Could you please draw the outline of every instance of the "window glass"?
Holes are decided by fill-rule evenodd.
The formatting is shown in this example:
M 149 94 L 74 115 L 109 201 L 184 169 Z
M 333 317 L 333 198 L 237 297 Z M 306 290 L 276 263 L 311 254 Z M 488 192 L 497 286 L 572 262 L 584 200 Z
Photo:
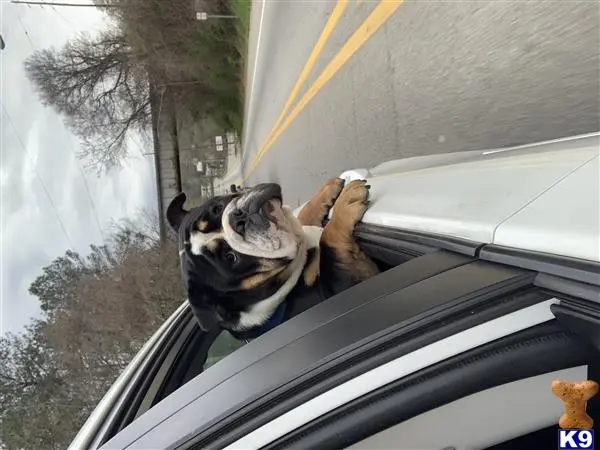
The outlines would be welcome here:
M 235 338 L 228 332 L 224 331 L 217 338 L 211 347 L 210 347 L 204 367 L 206 369 L 245 344 L 246 343 Z

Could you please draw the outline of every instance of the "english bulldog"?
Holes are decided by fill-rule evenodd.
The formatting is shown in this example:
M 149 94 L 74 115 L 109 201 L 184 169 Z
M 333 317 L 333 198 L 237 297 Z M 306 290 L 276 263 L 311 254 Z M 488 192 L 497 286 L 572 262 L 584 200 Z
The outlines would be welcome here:
M 170 202 L 165 215 L 169 225 L 177 233 L 182 276 L 186 287 L 189 302 L 201 328 L 206 331 L 217 327 L 227 330 L 236 338 L 247 340 L 255 338 L 283 322 L 331 296 L 378 273 L 377 265 L 360 249 L 353 236 L 354 228 L 366 211 L 369 187 L 364 180 L 355 180 L 344 185 L 344 179 L 333 178 L 326 181 L 295 217 L 290 207 L 284 205 L 281 187 L 273 183 L 261 184 L 212 198 L 200 206 L 187 211 L 184 207 L 186 196 L 182 192 Z M 333 206 L 331 219 L 325 223 Z

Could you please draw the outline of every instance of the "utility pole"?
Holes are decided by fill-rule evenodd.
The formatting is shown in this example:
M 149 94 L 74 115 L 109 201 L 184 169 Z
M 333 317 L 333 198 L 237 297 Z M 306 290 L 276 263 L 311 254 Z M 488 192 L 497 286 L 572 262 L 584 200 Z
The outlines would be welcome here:
M 61 6 L 84 7 L 109 8 L 113 7 L 116 8 L 120 7 L 122 5 L 114 4 L 97 4 L 75 3 L 57 2 L 55 3 L 51 2 L 37 1 L 15 0 L 11 0 L 11 3 L 16 4 L 34 5 L 47 6 Z

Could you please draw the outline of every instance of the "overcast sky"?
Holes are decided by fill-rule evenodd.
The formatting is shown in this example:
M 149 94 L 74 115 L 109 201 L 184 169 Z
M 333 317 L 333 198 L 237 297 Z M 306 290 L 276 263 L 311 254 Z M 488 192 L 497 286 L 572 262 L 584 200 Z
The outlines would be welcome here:
M 0 334 L 10 331 L 18 331 L 34 317 L 40 314 L 37 300 L 27 293 L 28 286 L 48 263 L 69 249 L 69 238 L 77 252 L 87 255 L 90 243 L 101 243 L 102 239 L 85 186 L 79 164 L 73 155 L 79 148 L 78 140 L 65 127 L 60 116 L 41 104 L 24 72 L 23 62 L 34 49 L 63 45 L 68 39 L 83 31 L 93 33 L 102 28 L 107 20 L 96 8 L 30 6 L 10 4 L 8 0 L 0 0 L 0 32 L 6 43 L 6 48 L 0 51 L 1 77 L 1 90 L 0 99 L 9 116 L 0 108 L 1 119 L 0 138 L 1 160 L 0 164 L 1 260 Z M 132 216 L 142 208 L 156 209 L 156 190 L 152 157 L 141 155 L 139 148 L 134 147 L 134 154 L 122 168 L 99 178 L 95 173 L 85 172 L 90 192 L 103 228 L 113 221 Z M 63 231 L 35 173 L 35 167 L 43 180 L 65 226 L 68 238 Z

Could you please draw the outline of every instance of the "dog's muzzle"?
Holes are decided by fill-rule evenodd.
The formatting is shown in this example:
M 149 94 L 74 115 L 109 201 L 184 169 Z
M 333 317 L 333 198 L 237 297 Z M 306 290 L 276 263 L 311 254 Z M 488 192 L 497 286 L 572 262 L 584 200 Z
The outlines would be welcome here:
M 232 229 L 237 233 L 243 236 L 247 229 L 258 230 L 265 230 L 269 228 L 271 221 L 275 221 L 272 215 L 273 209 L 272 199 L 282 201 L 282 194 L 280 185 L 273 183 L 264 183 L 254 187 L 236 202 L 236 208 L 229 212 L 229 223 Z

